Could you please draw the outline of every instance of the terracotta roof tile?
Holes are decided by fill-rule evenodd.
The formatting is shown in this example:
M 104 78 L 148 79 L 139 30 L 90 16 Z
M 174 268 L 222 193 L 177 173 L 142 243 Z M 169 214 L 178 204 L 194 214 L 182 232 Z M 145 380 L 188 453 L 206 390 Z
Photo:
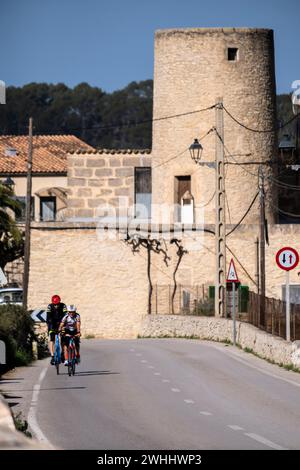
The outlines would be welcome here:
M 38 136 L 33 136 L 33 165 L 32 169 L 33 173 L 67 173 L 67 154 L 78 151 L 93 152 L 94 148 L 72 135 L 42 135 Z M 28 136 L 0 136 L 0 173 L 17 174 L 27 173 Z M 16 155 L 6 156 L 8 148 L 16 149 Z
M 133 155 L 144 154 L 151 154 L 151 149 L 106 149 L 103 148 L 99 149 L 95 149 L 86 151 L 84 150 L 77 150 L 73 152 L 69 152 L 74 155 L 78 154 L 109 154 L 113 155 L 118 154 L 124 154 L 128 155 L 135 154 Z

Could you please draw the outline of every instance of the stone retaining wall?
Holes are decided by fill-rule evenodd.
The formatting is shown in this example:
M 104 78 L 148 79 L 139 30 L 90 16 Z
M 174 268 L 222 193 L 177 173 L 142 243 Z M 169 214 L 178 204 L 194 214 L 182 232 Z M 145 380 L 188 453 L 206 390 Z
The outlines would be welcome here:
M 203 340 L 224 341 L 232 341 L 232 320 L 212 317 L 176 316 L 162 315 L 156 316 L 145 316 L 143 320 L 140 332 L 140 336 L 145 337 L 177 337 L 198 338 Z M 247 323 L 237 322 L 237 343 L 243 348 L 247 348 L 265 359 L 272 361 L 278 364 L 287 365 L 293 364 L 294 367 L 300 367 L 300 341 L 288 342 L 281 338 L 273 336 Z
M 0 395 L 0 450 L 32 450 L 37 449 L 41 450 L 43 447 L 37 442 L 33 439 L 29 439 L 23 434 L 15 429 L 13 419 L 10 410 L 5 401 Z

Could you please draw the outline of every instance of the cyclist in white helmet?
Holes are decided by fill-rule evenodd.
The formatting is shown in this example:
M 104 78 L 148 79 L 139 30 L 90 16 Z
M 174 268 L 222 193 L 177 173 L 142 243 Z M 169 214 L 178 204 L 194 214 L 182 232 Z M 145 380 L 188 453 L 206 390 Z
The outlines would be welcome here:
M 76 359 L 78 364 L 80 361 L 80 338 L 81 334 L 80 329 L 80 316 L 77 312 L 76 305 L 67 305 L 67 314 L 63 318 L 60 325 L 59 330 L 62 334 L 61 340 L 64 351 L 64 355 L 65 359 L 64 365 L 68 366 L 68 360 L 66 359 L 68 356 L 68 347 L 71 335 L 74 338 L 76 350 Z

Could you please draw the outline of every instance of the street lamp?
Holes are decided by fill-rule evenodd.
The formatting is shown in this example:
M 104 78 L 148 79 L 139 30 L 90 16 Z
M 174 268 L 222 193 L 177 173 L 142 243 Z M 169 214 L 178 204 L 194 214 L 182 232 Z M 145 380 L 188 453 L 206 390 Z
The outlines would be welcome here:
M 194 139 L 194 142 L 190 145 L 189 149 L 192 160 L 193 160 L 197 163 L 199 163 L 201 159 L 203 150 L 203 148 L 201 144 L 198 139 Z
M 2 185 L 8 188 L 9 189 L 14 190 L 15 184 L 14 180 L 9 176 L 3 181 L 2 180 Z

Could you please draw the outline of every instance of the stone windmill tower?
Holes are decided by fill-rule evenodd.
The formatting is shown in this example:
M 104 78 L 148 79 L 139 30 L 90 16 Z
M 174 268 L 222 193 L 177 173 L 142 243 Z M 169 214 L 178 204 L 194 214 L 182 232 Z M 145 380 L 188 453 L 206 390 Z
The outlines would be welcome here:
M 260 132 L 252 132 L 238 124 L 224 110 L 224 132 L 226 171 L 226 194 L 230 205 L 231 223 L 237 223 L 246 211 L 258 188 L 258 162 L 266 163 L 275 158 L 276 152 L 276 132 L 267 132 L 276 127 L 275 83 L 273 31 L 268 29 L 230 28 L 195 28 L 157 31 L 155 39 L 154 104 L 154 119 L 172 115 L 178 115 L 207 108 L 216 103 L 217 97 L 222 97 L 225 108 L 241 123 Z M 153 133 L 152 170 L 153 178 L 152 201 L 154 205 L 153 215 L 155 219 L 155 205 L 164 202 L 180 204 L 180 194 L 189 189 L 195 200 L 195 208 L 205 206 L 204 223 L 214 223 L 215 215 L 213 193 L 215 186 L 215 173 L 212 169 L 196 166 L 189 156 L 188 148 L 194 139 L 203 137 L 203 160 L 214 161 L 215 155 L 216 137 L 213 132 L 206 134 L 215 124 L 215 109 L 204 111 L 164 120 L 158 120 L 153 123 Z M 266 178 L 267 201 L 274 201 L 274 191 L 267 176 L 273 171 L 273 166 L 263 165 Z M 249 224 L 258 222 L 258 199 L 244 222 Z M 267 202 L 266 206 L 269 222 L 274 221 L 273 208 Z

